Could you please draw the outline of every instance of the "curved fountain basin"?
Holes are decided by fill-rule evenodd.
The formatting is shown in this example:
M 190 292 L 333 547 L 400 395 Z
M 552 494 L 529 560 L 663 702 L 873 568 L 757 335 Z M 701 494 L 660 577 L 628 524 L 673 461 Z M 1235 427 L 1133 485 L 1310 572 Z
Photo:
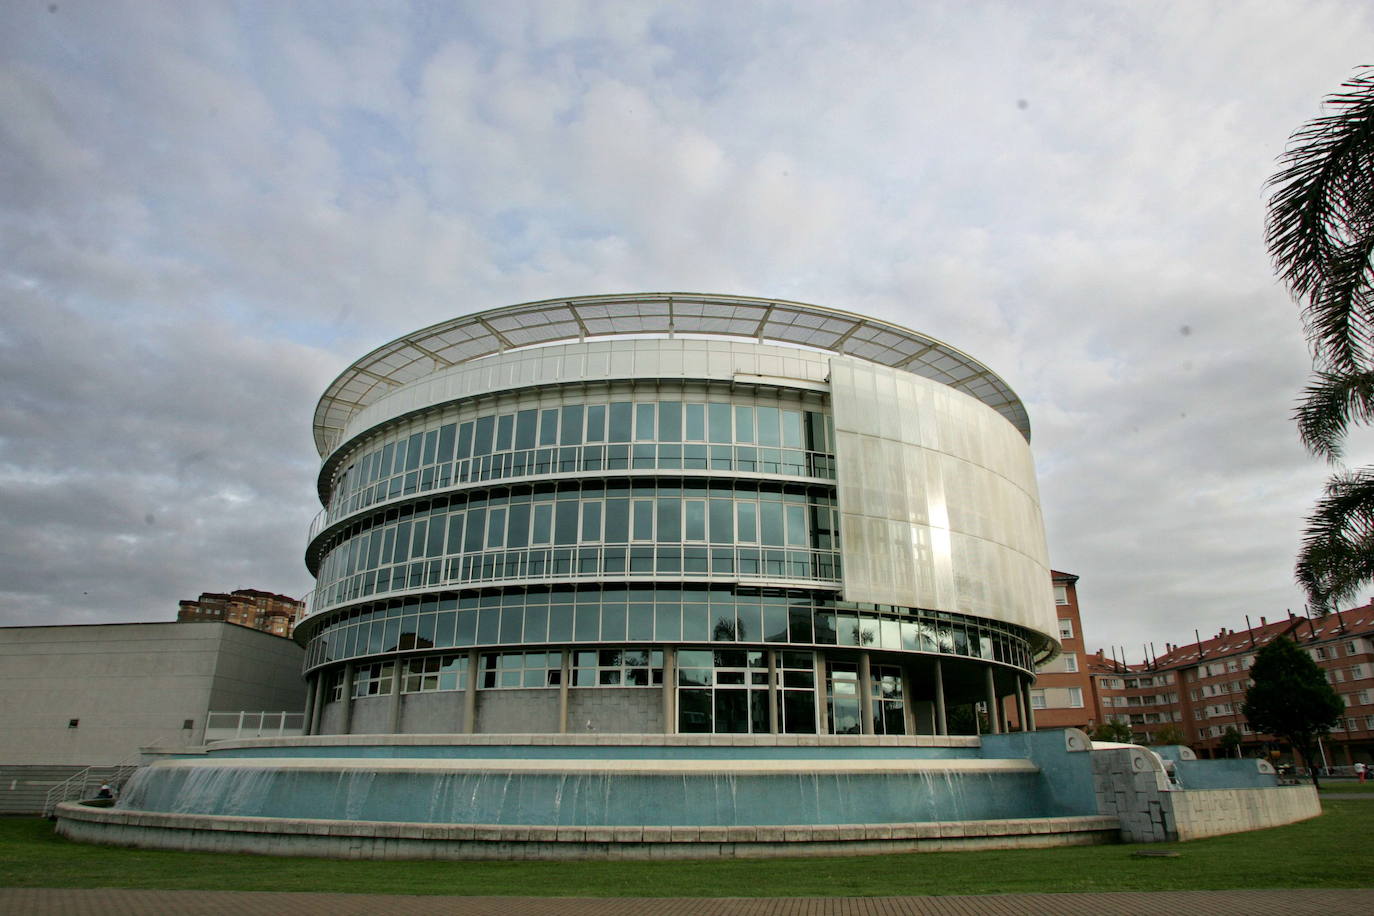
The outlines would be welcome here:
M 114 809 L 97 810 L 67 803 L 58 807 L 58 832 L 78 841 L 156 848 L 364 858 L 676 858 L 863 854 L 1113 842 L 1120 830 L 1118 818 L 1097 816 L 1087 736 L 1071 731 L 976 737 L 917 736 L 361 735 L 254 739 L 168 753 L 134 777 Z
M 705 826 L 899 823 L 1043 816 L 1053 806 L 1043 794 L 1039 768 L 1026 759 L 965 759 L 748 757 L 627 758 L 606 756 L 615 748 L 603 748 L 600 759 L 553 756 L 529 757 L 400 758 L 295 756 L 166 759 L 141 771 L 124 791 L 116 809 L 181 814 L 454 824 L 575 826 Z

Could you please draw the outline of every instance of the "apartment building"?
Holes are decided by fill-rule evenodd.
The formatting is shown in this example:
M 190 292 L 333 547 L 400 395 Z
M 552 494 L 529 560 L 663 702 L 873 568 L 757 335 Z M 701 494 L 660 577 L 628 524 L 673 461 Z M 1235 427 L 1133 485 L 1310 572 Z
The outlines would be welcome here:
M 1293 640 L 1309 652 L 1346 704 L 1346 714 L 1320 746 L 1323 765 L 1338 766 L 1374 760 L 1374 607 L 1373 603 L 1319 618 L 1291 615 L 1271 622 L 1265 617 L 1241 630 L 1223 628 L 1211 637 L 1183 645 L 1165 644 L 1165 652 L 1136 665 L 1126 665 L 1097 651 L 1087 665 L 1103 718 L 1129 723 L 1138 741 L 1152 742 L 1166 726 L 1173 726 L 1200 756 L 1213 757 L 1231 753 L 1250 755 L 1280 749 L 1273 736 L 1253 732 L 1241 711 L 1256 651 L 1279 636 Z M 1229 728 L 1240 735 L 1239 747 L 1225 741 Z
M 1086 656 L 1082 622 L 1076 589 L 1078 575 L 1052 570 L 1051 575 L 1053 586 L 1058 632 L 1062 647 L 1061 654 L 1048 663 L 1037 668 L 1035 685 L 1030 691 L 1030 701 L 1036 728 L 1076 727 L 1089 731 L 1100 719 L 1089 670 L 1085 663 Z
M 297 621 L 304 615 L 305 603 L 284 595 L 253 589 L 239 589 L 229 593 L 202 593 L 197 600 L 180 600 L 177 618 L 177 622 L 228 622 L 284 637 L 291 637 Z

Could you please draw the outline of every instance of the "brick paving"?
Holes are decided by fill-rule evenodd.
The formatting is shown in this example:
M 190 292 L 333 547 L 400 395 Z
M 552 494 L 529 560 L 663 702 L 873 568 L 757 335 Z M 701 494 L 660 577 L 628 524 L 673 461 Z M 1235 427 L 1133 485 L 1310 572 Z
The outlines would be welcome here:
M 926 897 L 780 898 L 600 898 L 458 897 L 347 894 L 89 889 L 0 889 L 0 914 L 18 916 L 259 916 L 523 916 L 1075 916 L 1131 916 L 1163 912 L 1194 912 L 1217 916 L 1366 916 L 1374 911 L 1374 889 L 1195 891 L 1132 893 L 1039 894 Z

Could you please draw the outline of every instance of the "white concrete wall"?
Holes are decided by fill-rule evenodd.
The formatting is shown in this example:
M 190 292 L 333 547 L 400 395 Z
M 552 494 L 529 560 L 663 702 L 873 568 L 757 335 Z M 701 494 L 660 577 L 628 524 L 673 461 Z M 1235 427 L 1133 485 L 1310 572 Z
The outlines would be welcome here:
M 621 339 L 518 350 L 441 370 L 399 389 L 358 412 L 349 423 L 340 444 L 385 421 L 416 410 L 496 391 L 574 382 L 645 378 L 700 379 L 732 381 L 738 376 L 763 376 L 793 380 L 821 388 L 829 373 L 827 354 L 791 348 L 732 341 L 693 339 Z
M 131 759 L 142 745 L 198 743 L 202 739 L 208 710 L 232 708 L 214 704 L 250 702 L 253 709 L 300 711 L 305 693 L 299 678 L 302 650 L 289 640 L 225 623 L 142 623 L 138 624 L 0 628 L 0 762 L 9 765 L 112 765 Z M 67 727 L 71 718 L 80 721 L 76 728 Z M 193 723 L 190 730 L 181 727 L 188 718 Z
M 850 358 L 831 359 L 831 397 L 837 445 L 837 489 L 841 519 L 844 596 L 846 600 L 953 611 L 1017 624 L 1057 639 L 1058 630 L 1038 488 L 1029 444 L 1014 426 L 988 406 L 949 387 L 905 372 Z
M 1177 840 L 1187 840 L 1266 828 L 1308 819 L 1321 815 L 1321 805 L 1315 789 L 1310 785 L 1266 788 L 1217 789 L 1176 791 L 1168 794 Z

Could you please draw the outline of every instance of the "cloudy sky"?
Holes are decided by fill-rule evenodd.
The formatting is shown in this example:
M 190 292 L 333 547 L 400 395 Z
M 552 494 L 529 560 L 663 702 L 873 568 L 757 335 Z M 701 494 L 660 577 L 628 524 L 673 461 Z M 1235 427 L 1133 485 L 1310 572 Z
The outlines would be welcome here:
M 171 619 L 178 599 L 245 586 L 301 595 L 312 586 L 301 557 L 315 501 L 310 417 L 320 392 L 354 358 L 401 333 L 469 311 L 552 296 L 648 290 L 706 291 L 797 299 L 880 316 L 946 340 L 996 368 L 1029 405 L 1053 566 L 1079 574 L 1089 646 L 1161 644 L 1303 607 L 1290 573 L 1304 512 L 1327 470 L 1300 449 L 1288 416 L 1310 363 L 1295 308 L 1273 278 L 1263 245 L 1264 185 L 1288 136 L 1374 48 L 1374 6 L 1363 2 L 1297 3 L 611 3 L 134 3 L 15 0 L 0 5 L 0 625 Z

